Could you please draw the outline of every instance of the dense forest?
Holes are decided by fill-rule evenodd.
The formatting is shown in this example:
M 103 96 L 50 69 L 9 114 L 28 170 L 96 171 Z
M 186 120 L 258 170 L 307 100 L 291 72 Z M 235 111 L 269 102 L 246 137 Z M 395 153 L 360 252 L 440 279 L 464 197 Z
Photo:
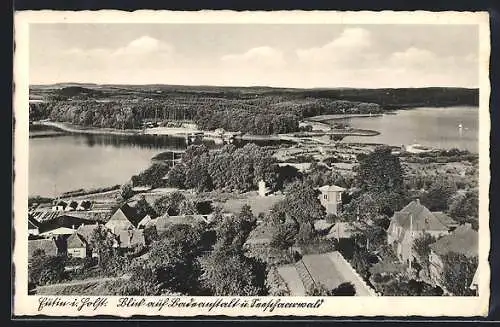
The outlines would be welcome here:
M 114 86 L 98 87 L 69 86 L 56 89 L 52 88 L 31 88 L 30 97 L 43 101 L 30 103 L 30 120 L 50 119 L 90 127 L 104 127 L 122 129 L 141 129 L 143 121 L 194 121 L 201 129 L 210 130 L 221 128 L 230 131 L 239 131 L 244 133 L 265 135 L 299 131 L 299 121 L 305 117 L 327 114 L 356 113 L 377 113 L 398 108 L 425 106 L 478 105 L 478 91 L 474 89 L 431 88 L 421 89 L 359 89 L 305 90 L 265 88 L 222 88 L 196 87 L 138 86 L 118 87 Z
M 207 147 L 203 145 L 199 146 L 190 146 L 182 156 L 181 162 L 173 167 L 167 174 L 167 182 L 170 186 L 182 188 L 194 188 L 200 191 L 209 191 L 215 189 L 220 189 L 245 192 L 256 188 L 257 184 L 260 180 L 264 180 L 271 188 L 275 187 L 278 181 L 278 167 L 276 161 L 270 152 L 265 149 L 254 144 L 247 144 L 241 148 L 237 148 L 232 145 L 228 145 L 218 150 L 209 151 Z
M 158 187 L 169 186 L 184 189 L 196 189 L 200 191 L 210 191 L 216 189 L 230 191 L 245 192 L 256 189 L 259 181 L 263 179 L 272 190 L 279 184 L 279 168 L 269 149 L 251 143 L 237 149 L 234 145 L 227 145 L 219 149 L 210 151 L 205 145 L 190 145 L 182 155 L 180 162 L 172 168 L 165 162 L 156 162 L 139 174 L 131 177 L 132 186 L 149 186 Z

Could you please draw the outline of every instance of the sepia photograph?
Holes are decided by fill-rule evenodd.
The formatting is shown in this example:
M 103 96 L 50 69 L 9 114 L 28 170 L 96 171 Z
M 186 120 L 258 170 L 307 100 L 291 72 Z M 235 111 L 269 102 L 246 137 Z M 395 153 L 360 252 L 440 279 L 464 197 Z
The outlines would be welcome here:
M 439 15 L 392 16 L 381 13 L 324 16 L 263 14 L 260 22 L 246 13 L 218 16 L 212 12 L 135 19 L 139 14 L 60 13 L 46 14 L 32 12 L 16 20 L 16 132 L 16 161 L 15 224 L 16 296 L 36 299 L 27 311 L 55 310 L 77 297 L 96 299 L 84 306 L 105 307 L 106 296 L 118 300 L 116 307 L 138 308 L 150 298 L 169 299 L 171 311 L 202 297 L 235 298 L 226 305 L 236 311 L 265 306 L 280 308 L 279 301 L 310 298 L 309 302 L 290 304 L 288 314 L 343 296 L 336 301 L 419 298 L 424 311 L 427 300 L 460 299 L 478 314 L 486 314 L 489 292 L 488 244 L 489 134 L 488 82 L 489 40 L 487 14 L 465 13 L 439 20 Z M 275 304 L 264 303 L 268 297 L 279 298 Z M 391 310 L 390 306 L 379 301 L 379 309 Z

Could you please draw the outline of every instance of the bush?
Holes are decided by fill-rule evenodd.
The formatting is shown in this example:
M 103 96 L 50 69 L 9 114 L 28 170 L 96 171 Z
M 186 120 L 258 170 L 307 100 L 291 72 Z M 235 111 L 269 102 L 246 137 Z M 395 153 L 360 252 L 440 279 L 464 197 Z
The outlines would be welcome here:
M 46 256 L 44 252 L 40 250 L 40 252 L 34 254 L 30 260 L 28 266 L 28 270 L 29 282 L 34 285 L 44 285 L 50 283 L 55 283 L 60 282 L 66 279 L 67 275 L 65 271 L 66 257 L 64 256 Z
M 336 296 L 352 296 L 356 295 L 356 291 L 355 287 L 352 283 L 348 282 L 346 282 L 341 284 L 334 289 L 332 290 L 331 295 Z
M 312 242 L 307 244 L 303 244 L 300 246 L 303 255 L 310 254 L 318 254 L 336 251 L 335 242 L 324 238 L 317 237 L 310 241 Z
M 127 183 L 123 185 L 122 186 L 120 189 L 120 196 L 125 200 L 131 199 L 134 194 L 131 183 Z

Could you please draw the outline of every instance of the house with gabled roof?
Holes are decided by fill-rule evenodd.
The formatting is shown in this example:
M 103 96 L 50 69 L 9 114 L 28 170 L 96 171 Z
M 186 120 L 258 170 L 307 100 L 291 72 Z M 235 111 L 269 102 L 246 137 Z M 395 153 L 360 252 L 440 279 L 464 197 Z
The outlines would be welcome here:
M 74 233 L 68 237 L 67 242 L 67 255 L 72 257 L 83 258 L 87 257 L 90 251 L 89 250 L 88 244 L 84 238 L 76 232 Z
M 408 263 L 415 258 L 413 251 L 414 240 L 425 233 L 427 233 L 437 238 L 444 235 L 448 234 L 450 230 L 449 226 L 442 222 L 443 218 L 427 209 L 418 199 L 411 202 L 401 210 L 393 214 L 387 233 L 387 240 L 388 244 L 393 246 L 394 251 L 400 261 Z
M 136 229 L 141 221 L 145 215 L 140 215 L 136 209 L 132 207 L 125 203 L 118 209 L 114 213 L 109 220 L 105 225 L 109 230 L 117 236 L 120 232 L 132 229 Z
M 430 245 L 429 266 L 429 270 L 431 279 L 434 283 L 439 285 L 444 268 L 442 257 L 450 253 L 462 254 L 470 258 L 478 256 L 478 232 L 474 230 L 470 224 L 465 224 L 458 227 L 448 235 L 443 236 L 434 243 Z

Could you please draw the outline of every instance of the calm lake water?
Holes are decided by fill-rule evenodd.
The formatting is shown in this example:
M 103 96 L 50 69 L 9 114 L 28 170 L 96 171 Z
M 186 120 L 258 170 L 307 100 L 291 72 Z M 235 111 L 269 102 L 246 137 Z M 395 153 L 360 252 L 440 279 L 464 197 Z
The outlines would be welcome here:
M 175 151 L 174 157 L 178 158 L 187 146 L 183 138 L 167 136 L 154 136 L 148 135 L 132 136 L 75 134 L 67 134 L 58 136 L 29 138 L 29 195 L 53 196 L 65 192 L 80 189 L 86 189 L 110 186 L 125 183 L 134 175 L 149 167 L 154 156 L 162 152 Z M 48 128 L 37 127 L 30 131 L 33 135 L 51 130 Z M 210 148 L 221 147 L 212 140 L 202 142 Z M 241 141 L 234 144 L 237 146 L 241 146 L 249 142 Z M 263 145 L 267 142 L 257 142 L 257 144 Z M 277 144 L 275 141 L 270 144 Z
M 60 136 L 33 138 L 29 139 L 29 195 L 50 196 L 72 190 L 102 187 L 125 183 L 131 176 L 140 172 L 150 165 L 152 157 L 161 152 L 172 150 L 183 150 L 187 147 L 184 139 L 165 136 L 160 137 L 148 136 L 82 135 L 71 134 Z M 455 147 L 478 152 L 478 109 L 470 107 L 453 108 L 423 108 L 400 111 L 395 115 L 386 115 L 381 117 L 359 118 L 352 118 L 348 120 L 352 127 L 380 131 L 381 135 L 373 137 L 346 137 L 344 142 L 381 143 L 396 145 L 418 143 L 431 146 L 447 148 Z M 213 142 L 207 141 L 209 147 L 218 147 Z M 459 123 L 463 125 L 462 135 L 458 128 Z M 262 145 L 267 142 L 258 142 Z
M 478 153 L 479 119 L 479 109 L 476 107 L 450 107 L 448 108 L 421 108 L 397 111 L 397 114 L 390 114 L 377 117 L 359 118 L 352 118 L 345 120 L 354 128 L 367 129 L 379 131 L 382 134 L 372 137 L 346 137 L 343 142 L 380 143 L 399 146 L 417 143 L 420 144 L 440 148 L 453 148 L 466 149 L 472 152 Z M 460 130 L 458 127 L 460 123 L 464 127 Z

